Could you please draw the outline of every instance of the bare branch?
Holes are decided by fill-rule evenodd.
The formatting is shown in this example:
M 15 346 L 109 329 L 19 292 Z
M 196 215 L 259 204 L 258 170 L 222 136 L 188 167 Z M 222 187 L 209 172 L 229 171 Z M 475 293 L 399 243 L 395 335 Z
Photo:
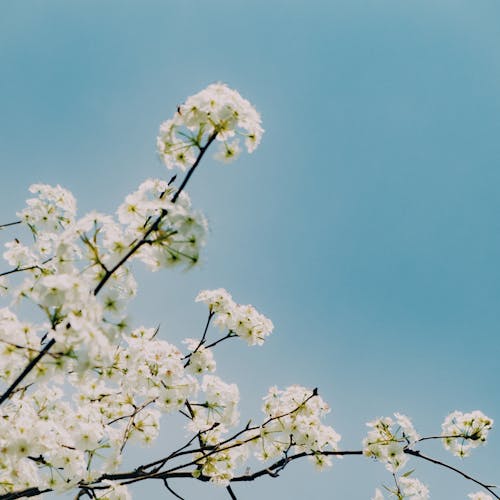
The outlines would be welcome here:
M 0 230 L 5 228 L 8 227 L 20 224 L 24 221 L 19 220 L 14 222 L 3 224 L 0 225 Z
M 166 478 L 164 478 L 163 481 L 164 485 L 166 488 L 172 495 L 181 500 L 184 500 L 184 498 L 179 495 L 169 486 Z
M 427 456 L 422 454 L 417 450 L 412 450 L 408 449 L 404 451 L 406 453 L 430 462 L 448 469 L 453 471 L 460 475 L 466 479 L 472 481 L 486 490 L 491 494 L 497 499 L 500 499 L 500 496 L 496 494 L 492 489 L 498 487 L 494 485 L 489 485 L 478 480 L 458 469 L 443 462 Z
M 229 484 L 226 488 L 232 500 L 237 500 L 237 498 L 232 489 L 230 485 Z
M 186 355 L 183 359 L 187 359 L 186 364 L 185 362 L 184 368 L 185 368 L 190 364 L 190 360 L 191 356 L 197 352 L 205 342 L 206 337 L 207 333 L 211 320 L 215 313 L 211 311 L 210 310 L 208 317 L 202 336 L 198 344 L 194 350 L 190 353 Z

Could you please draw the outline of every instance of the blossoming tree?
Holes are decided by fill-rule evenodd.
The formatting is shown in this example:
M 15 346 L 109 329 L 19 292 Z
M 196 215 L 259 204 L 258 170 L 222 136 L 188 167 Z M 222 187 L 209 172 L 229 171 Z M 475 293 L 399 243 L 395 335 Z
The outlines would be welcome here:
M 230 498 L 237 498 L 237 482 L 255 481 L 264 476 L 278 477 L 291 461 L 307 458 L 319 469 L 330 467 L 336 456 L 361 455 L 382 462 L 390 474 L 384 489 L 376 488 L 373 498 L 428 499 L 428 489 L 407 467 L 409 459 L 427 461 L 449 469 L 471 481 L 479 491 L 467 495 L 472 500 L 500 499 L 495 487 L 419 451 L 422 441 L 439 439 L 448 451 L 463 458 L 485 442 L 494 421 L 479 411 L 450 413 L 435 436 L 420 437 L 407 416 L 398 413 L 368 422 L 369 431 L 359 450 L 342 450 L 339 434 L 324 421 L 330 409 L 317 390 L 296 385 L 281 389 L 272 386 L 263 398 L 262 421 L 239 425 L 239 388 L 220 379 L 215 373 L 214 347 L 230 338 L 239 337 L 250 346 L 262 345 L 273 330 L 272 322 L 249 305 L 237 304 L 225 289 L 201 291 L 195 300 L 208 306 L 208 316 L 201 339 L 186 339 L 183 350 L 171 344 L 148 325 L 131 331 L 126 323 L 127 306 L 138 290 L 130 264 L 138 260 L 153 271 L 176 266 L 194 266 L 206 239 L 207 223 L 203 215 L 193 209 L 185 188 L 209 148 L 218 142 L 217 159 L 232 162 L 241 151 L 241 140 L 250 154 L 259 145 L 263 132 L 259 115 L 249 102 L 223 84 L 213 84 L 181 104 L 172 118 L 161 125 L 157 143 L 159 154 L 169 169 L 179 168 L 184 177 L 146 180 L 119 205 L 115 216 L 92 212 L 77 219 L 75 198 L 62 186 L 31 185 L 32 196 L 15 221 L 0 226 L 7 231 L 22 223 L 32 234 L 31 243 L 11 239 L 3 255 L 9 268 L 0 274 L 0 289 L 11 305 L 0 309 L 0 499 L 5 500 L 75 490 L 76 498 L 84 497 L 114 500 L 131 498 L 127 483 L 149 480 L 162 480 L 168 494 L 182 498 L 168 483 L 173 478 L 211 482 L 225 489 Z M 120 465 L 127 442 L 152 443 L 159 434 L 161 414 L 182 413 L 190 437 L 182 446 L 128 471 Z M 35 322 L 21 319 L 15 311 L 21 303 L 33 307 Z M 210 327 L 217 326 L 215 337 Z

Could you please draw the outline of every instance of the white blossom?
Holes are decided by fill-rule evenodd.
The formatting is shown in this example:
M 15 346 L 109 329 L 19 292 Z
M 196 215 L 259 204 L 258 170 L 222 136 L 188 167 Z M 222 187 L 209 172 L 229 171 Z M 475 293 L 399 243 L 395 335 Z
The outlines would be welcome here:
M 251 346 L 263 344 L 266 337 L 272 333 L 274 327 L 272 322 L 267 318 L 256 310 L 253 306 L 236 304 L 229 293 L 223 289 L 217 289 L 215 290 L 205 290 L 200 292 L 196 298 L 197 302 L 201 301 L 208 305 L 211 312 L 215 314 L 215 323 L 222 329 L 227 329 L 229 332 L 237 335 L 246 341 Z
M 413 443 L 419 439 L 419 437 L 409 419 L 405 416 L 395 412 L 396 422 L 390 417 L 379 418 L 366 424 L 372 429 L 363 441 L 363 451 L 365 455 L 376 459 L 384 463 L 389 471 L 394 472 L 402 468 L 408 462 L 408 456 L 403 451 Z
M 471 500 L 494 500 L 492 499 L 494 498 L 489 495 L 482 492 L 475 492 L 477 493 L 472 493 L 468 494 L 468 498 Z
M 168 120 L 161 125 L 157 141 L 157 148 L 160 156 L 168 168 L 177 167 L 184 170 L 193 164 L 197 155 L 207 143 L 209 139 L 214 136 L 222 144 L 216 157 L 223 161 L 231 161 L 237 157 L 240 151 L 239 140 L 243 137 L 248 152 L 253 152 L 260 142 L 263 132 L 260 116 L 252 105 L 236 91 L 221 83 L 216 83 L 209 86 L 197 94 L 190 97 L 179 107 L 177 112 L 172 119 Z
M 466 457 L 470 454 L 470 450 L 486 443 L 487 436 L 493 425 L 493 420 L 485 415 L 480 411 L 477 410 L 469 413 L 463 413 L 459 411 L 454 411 L 446 417 L 442 425 L 443 446 L 455 455 L 462 457 Z

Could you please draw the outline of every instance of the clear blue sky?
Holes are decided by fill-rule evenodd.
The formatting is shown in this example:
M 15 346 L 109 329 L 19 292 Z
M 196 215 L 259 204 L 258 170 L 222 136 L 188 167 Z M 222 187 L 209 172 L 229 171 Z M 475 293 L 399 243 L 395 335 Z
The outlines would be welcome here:
M 207 160 L 189 186 L 194 204 L 207 213 L 212 229 L 203 265 L 190 273 L 141 273 L 141 294 L 133 306 L 133 321 L 151 326 L 161 323 L 163 337 L 175 341 L 200 333 L 206 310 L 192 300 L 200 289 L 226 287 L 241 303 L 252 303 L 275 322 L 275 332 L 265 347 L 249 349 L 239 342 L 221 348 L 217 356 L 221 377 L 239 384 L 242 395 L 242 420 L 257 416 L 261 398 L 271 384 L 317 386 L 333 408 L 329 421 L 342 436 L 345 448 L 359 448 L 367 420 L 397 411 L 410 415 L 421 434 L 435 434 L 447 412 L 481 409 L 500 423 L 499 371 L 500 275 L 498 260 L 500 249 L 500 5 L 497 0 L 382 0 L 274 1 L 86 0 L 6 0 L 0 3 L 0 160 L 2 174 L 0 209 L 2 221 L 12 220 L 33 182 L 60 183 L 77 195 L 81 214 L 90 209 L 111 211 L 143 178 L 168 174 L 155 155 L 156 128 L 187 96 L 218 80 L 237 89 L 260 110 L 266 132 L 260 149 L 227 167 Z M 348 457 L 321 475 L 308 464 L 292 464 L 279 479 L 235 487 L 239 499 L 369 499 L 378 484 L 391 481 L 382 465 Z M 500 432 L 493 431 L 490 443 L 461 464 L 436 447 L 425 449 L 488 481 L 500 482 Z M 430 486 L 433 499 L 456 500 L 477 489 L 451 474 L 416 463 L 416 475 Z M 224 490 L 178 482 L 172 485 L 189 499 L 227 499 Z M 132 463 L 163 453 L 176 428 L 166 423 L 160 449 L 136 452 Z M 160 485 L 141 485 L 134 492 L 149 498 L 162 497 Z

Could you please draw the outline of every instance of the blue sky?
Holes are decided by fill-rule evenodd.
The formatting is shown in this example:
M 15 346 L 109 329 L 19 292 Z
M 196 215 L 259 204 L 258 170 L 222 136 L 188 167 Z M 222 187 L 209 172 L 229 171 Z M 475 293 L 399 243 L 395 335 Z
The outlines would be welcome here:
M 200 289 L 226 287 L 240 303 L 252 303 L 275 322 L 275 334 L 263 348 L 250 349 L 236 342 L 217 351 L 220 375 L 241 387 L 243 420 L 258 416 L 260 400 L 270 386 L 297 383 L 318 388 L 333 409 L 329 421 L 342 436 L 345 448 L 359 448 L 367 420 L 397 411 L 410 415 L 421 434 L 436 434 L 446 413 L 479 409 L 500 422 L 498 387 L 500 272 L 499 172 L 500 148 L 500 5 L 495 1 L 426 0 L 232 1 L 19 0 L 0 4 L 0 163 L 2 171 L 0 206 L 3 221 L 13 220 L 33 182 L 59 183 L 76 193 L 81 214 L 91 209 L 111 212 L 142 179 L 169 175 L 154 153 L 157 128 L 187 96 L 218 80 L 237 89 L 260 110 L 266 132 L 260 149 L 228 166 L 206 160 L 188 188 L 194 202 L 210 219 L 211 233 L 202 266 L 188 273 L 140 273 L 141 293 L 131 311 L 136 324 L 162 325 L 162 335 L 173 342 L 200 333 L 206 311 L 192 300 Z M 279 479 L 237 487 L 238 498 L 322 498 L 368 499 L 378 484 L 391 481 L 383 466 L 356 458 L 344 460 L 320 475 L 307 464 L 292 464 Z M 461 464 L 435 446 L 425 450 L 489 481 L 500 482 L 500 436 L 493 431 L 490 443 Z M 449 473 L 416 462 L 416 475 L 430 486 L 434 499 L 455 500 L 477 489 Z M 179 482 L 173 486 L 188 498 L 227 498 L 223 490 Z M 133 460 L 159 455 L 180 432 L 167 422 L 159 449 L 136 452 Z M 157 485 L 140 485 L 134 491 L 152 498 L 163 493 Z

